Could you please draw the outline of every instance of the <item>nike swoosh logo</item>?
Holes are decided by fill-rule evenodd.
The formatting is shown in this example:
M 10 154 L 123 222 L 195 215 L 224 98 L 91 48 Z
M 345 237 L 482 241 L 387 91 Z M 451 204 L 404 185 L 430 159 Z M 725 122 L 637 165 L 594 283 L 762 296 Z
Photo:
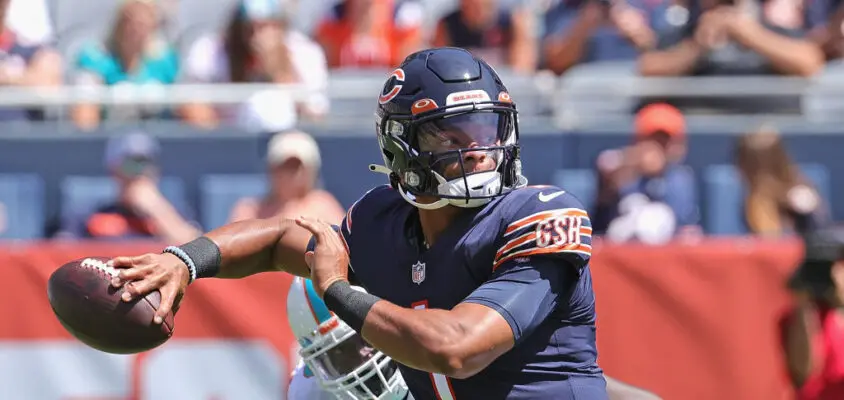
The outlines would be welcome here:
M 563 190 L 561 191 L 556 192 L 549 194 L 541 193 L 537 196 L 541 202 L 547 202 L 565 193 L 567 193 Z

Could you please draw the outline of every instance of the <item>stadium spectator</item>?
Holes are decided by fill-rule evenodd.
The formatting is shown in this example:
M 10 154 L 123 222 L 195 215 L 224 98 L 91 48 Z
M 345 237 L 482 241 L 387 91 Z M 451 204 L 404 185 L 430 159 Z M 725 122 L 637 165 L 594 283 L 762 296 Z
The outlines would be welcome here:
M 117 17 L 105 43 L 89 43 L 79 51 L 75 63 L 75 84 L 81 88 L 105 85 L 130 87 L 142 85 L 151 87 L 173 84 L 179 72 L 178 56 L 160 32 L 160 12 L 155 0 L 125 0 L 120 6 Z M 79 104 L 72 110 L 72 117 L 77 126 L 82 129 L 95 129 L 104 117 L 113 120 L 125 121 L 156 117 L 161 117 L 164 110 L 157 106 L 128 106 L 100 107 L 94 104 Z
M 735 0 L 731 1 L 701 0 L 684 5 L 675 12 L 685 17 L 678 18 L 672 29 L 660 33 L 656 48 L 641 55 L 639 59 L 639 71 L 646 76 L 722 75 L 750 75 L 773 74 L 808 77 L 818 72 L 823 66 L 824 57 L 820 47 L 805 36 L 807 32 L 825 23 L 827 18 L 826 1 L 777 1 Z
M 808 37 L 820 46 L 823 50 L 827 61 L 841 59 L 844 55 L 844 24 L 844 3 L 840 0 L 832 0 L 830 9 L 828 13 L 829 15 L 824 24 L 818 24 L 812 30 L 808 32 Z
M 530 9 L 524 6 L 505 8 L 500 6 L 498 0 L 460 0 L 458 8 L 438 21 L 433 42 L 433 46 L 451 46 L 464 48 L 473 52 L 495 67 L 507 67 L 518 73 L 530 73 L 535 70 L 538 56 L 536 39 L 534 17 Z
M 169 243 L 181 243 L 196 238 L 200 232 L 195 224 L 189 222 L 185 217 L 191 214 L 190 210 L 177 210 L 160 192 L 157 185 L 159 167 L 157 162 L 160 149 L 159 143 L 152 137 L 140 132 L 134 132 L 129 134 L 112 136 L 107 144 L 105 156 L 105 166 L 112 175 L 118 186 L 118 196 L 105 204 L 100 204 L 93 211 L 80 208 L 71 213 L 64 222 L 58 237 L 105 239 L 126 239 L 153 238 Z
M 545 67 L 560 75 L 577 64 L 599 61 L 635 60 L 639 52 L 651 49 L 655 45 L 657 34 L 654 26 L 665 20 L 667 1 L 621 0 L 617 1 L 591 0 L 565 1 L 557 0 L 545 15 L 545 30 L 542 42 L 542 54 Z
M 424 10 L 419 2 L 412 0 L 344 0 L 333 7 L 316 30 L 316 37 L 326 52 L 329 67 L 386 68 L 392 65 L 398 65 L 406 56 L 420 48 L 422 39 L 422 24 L 424 20 Z
M 304 215 L 316 217 L 332 223 L 339 224 L 345 214 L 344 209 L 336 199 L 329 193 L 316 187 L 321 165 L 321 158 L 317 142 L 305 132 L 292 131 L 276 134 L 268 143 L 267 163 L 270 191 L 263 199 L 245 198 L 240 200 L 231 211 L 230 222 L 254 218 L 266 218 L 278 215 L 283 215 L 293 218 Z
M 593 216 L 593 229 L 597 232 L 605 232 L 608 239 L 616 241 L 628 241 L 635 240 L 655 244 L 667 241 L 679 234 L 699 234 L 699 209 L 696 193 L 696 183 L 691 169 L 682 163 L 686 152 L 685 120 L 681 112 L 668 104 L 652 104 L 639 111 L 635 118 L 635 143 L 626 149 L 605 151 L 598 158 L 599 193 Z
M 736 164 L 748 188 L 744 205 L 745 221 L 750 232 L 757 235 L 768 236 L 779 236 L 790 233 L 804 233 L 822 226 L 826 224 L 827 216 L 823 202 L 817 191 L 800 172 L 798 166 L 794 164 L 788 155 L 778 133 L 766 126 L 754 132 L 743 136 L 739 139 L 736 149 Z
M 288 93 L 272 91 L 260 92 L 243 104 L 232 107 L 215 107 L 205 104 L 191 104 L 182 109 L 183 118 L 192 124 L 205 127 L 214 127 L 220 122 L 235 123 L 249 130 L 266 132 L 288 129 L 294 126 L 300 116 L 310 119 L 318 119 L 327 113 L 329 105 L 326 93 L 328 77 L 325 55 L 319 45 L 302 33 L 292 28 L 289 15 L 279 0 L 242 0 L 231 16 L 223 37 L 209 36 L 202 37 L 192 44 L 185 62 L 185 80 L 190 83 L 255 82 L 303 85 L 311 93 L 302 101 L 296 101 Z
M 48 46 L 25 40 L 16 33 L 8 24 L 10 17 L 10 0 L 0 0 L 0 21 L 4 21 L 2 30 L 0 30 L 0 86 L 59 86 L 62 82 L 62 60 L 60 55 Z M 0 121 L 39 119 L 43 118 L 43 112 L 39 110 L 7 107 L 8 108 L 0 108 Z
M 6 11 L 4 23 L 8 29 L 14 32 L 19 42 L 29 45 L 39 45 L 44 46 L 50 44 L 54 39 L 53 22 L 49 12 L 50 11 L 46 0 L 9 0 L 8 10 Z
M 841 230 L 837 228 L 814 232 L 805 238 L 806 249 L 803 261 L 793 274 L 788 283 L 796 303 L 780 318 L 780 331 L 787 370 L 798 400 L 838 400 L 844 398 L 844 317 L 841 311 L 844 306 L 844 250 Z

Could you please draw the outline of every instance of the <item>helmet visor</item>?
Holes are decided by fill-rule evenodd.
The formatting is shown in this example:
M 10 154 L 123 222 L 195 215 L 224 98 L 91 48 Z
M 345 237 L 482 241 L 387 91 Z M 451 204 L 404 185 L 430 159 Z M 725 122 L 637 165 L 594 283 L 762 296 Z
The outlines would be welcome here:
M 508 141 L 513 130 L 512 119 L 509 114 L 491 111 L 477 111 L 473 112 L 446 116 L 423 122 L 419 125 L 416 131 L 416 141 L 417 149 L 421 152 L 441 153 L 442 152 L 475 147 L 482 147 L 501 146 Z

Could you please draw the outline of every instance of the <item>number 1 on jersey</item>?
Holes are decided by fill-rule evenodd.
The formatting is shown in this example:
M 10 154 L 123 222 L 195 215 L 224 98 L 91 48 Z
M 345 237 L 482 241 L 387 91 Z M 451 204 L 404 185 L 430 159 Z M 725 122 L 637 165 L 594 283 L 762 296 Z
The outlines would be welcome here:
M 436 395 L 438 400 L 454 400 L 456 399 L 451 385 L 450 378 L 444 375 L 435 373 L 429 373 L 434 389 Z M 426 300 L 415 302 L 410 306 L 414 309 L 424 309 L 428 308 L 428 301 Z

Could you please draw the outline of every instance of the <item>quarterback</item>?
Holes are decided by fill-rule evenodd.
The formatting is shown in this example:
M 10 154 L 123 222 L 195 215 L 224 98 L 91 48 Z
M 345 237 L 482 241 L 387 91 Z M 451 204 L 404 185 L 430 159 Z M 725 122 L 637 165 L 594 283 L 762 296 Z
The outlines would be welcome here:
M 434 48 L 411 54 L 389 76 L 376 100 L 376 137 L 385 163 L 369 169 L 387 174 L 389 184 L 371 189 L 350 208 L 339 227 L 305 218 L 290 220 L 278 218 L 244 221 L 221 227 L 183 245 L 168 247 L 158 254 L 114 258 L 112 265 L 122 270 L 113 285 L 127 285 L 126 300 L 158 289 L 163 297 L 154 322 L 158 324 L 188 286 L 198 278 L 237 278 L 268 271 L 285 271 L 311 279 L 315 291 L 331 311 L 370 344 L 396 362 L 409 390 L 416 399 L 608 399 L 606 380 L 597 362 L 595 301 L 590 270 L 592 232 L 589 216 L 580 202 L 568 192 L 551 186 L 530 187 L 522 174 L 516 106 L 500 77 L 486 62 L 459 48 Z M 355 290 L 352 285 L 364 287 L 368 293 Z

